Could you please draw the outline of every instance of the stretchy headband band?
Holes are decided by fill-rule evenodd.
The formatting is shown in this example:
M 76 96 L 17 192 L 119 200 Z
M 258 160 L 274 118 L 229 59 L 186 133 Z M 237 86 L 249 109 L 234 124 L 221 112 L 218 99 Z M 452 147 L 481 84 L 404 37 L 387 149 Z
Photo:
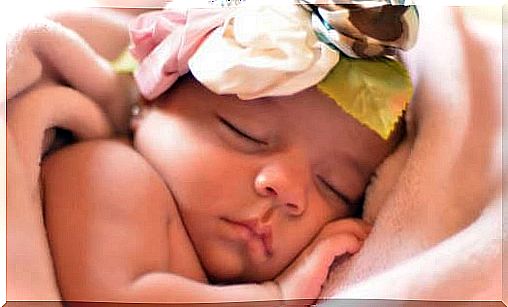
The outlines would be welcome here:
M 140 63 L 134 75 L 141 93 L 147 100 L 152 100 L 168 89 L 179 77 L 190 70 L 196 79 L 216 94 L 234 94 L 244 100 L 270 96 L 290 95 L 315 85 L 352 116 L 387 139 L 412 96 L 411 82 L 405 68 L 391 56 L 398 50 L 406 50 L 414 44 L 418 27 L 418 15 L 415 6 L 396 6 L 378 1 L 355 1 L 362 4 L 339 5 L 329 0 L 324 4 L 320 0 L 318 5 L 312 1 L 300 1 L 299 5 L 290 4 L 250 5 L 227 9 L 206 9 L 164 10 L 141 15 L 130 25 L 131 52 Z

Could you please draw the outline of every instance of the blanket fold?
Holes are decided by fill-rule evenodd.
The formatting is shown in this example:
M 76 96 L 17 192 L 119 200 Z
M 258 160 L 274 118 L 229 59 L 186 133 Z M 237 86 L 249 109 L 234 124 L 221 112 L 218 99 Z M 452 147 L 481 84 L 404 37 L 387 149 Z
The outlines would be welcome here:
M 481 28 L 464 21 L 457 9 L 421 6 L 421 34 L 415 47 L 404 59 L 413 75 L 416 93 L 407 113 L 407 137 L 398 149 L 382 164 L 367 191 L 364 218 L 374 223 L 374 227 L 362 250 L 332 272 L 323 290 L 322 297 L 349 298 L 423 299 L 476 299 L 499 300 L 501 296 L 501 49 L 500 40 L 493 40 L 482 34 Z M 70 131 L 79 140 L 108 137 L 127 130 L 130 105 L 138 96 L 131 78 L 115 74 L 107 63 L 127 46 L 127 15 L 122 16 L 107 10 L 90 12 L 67 12 L 31 22 L 8 37 L 7 49 L 7 300 L 60 300 L 44 226 L 39 184 L 40 162 L 48 135 L 48 129 L 59 127 Z
M 133 100 L 132 84 L 125 78 L 120 77 L 111 68 L 108 61 L 99 54 L 79 35 L 70 29 L 50 20 L 43 19 L 32 22 L 18 32 L 14 33 L 8 40 L 7 51 L 7 95 L 8 100 L 42 80 L 53 80 L 58 83 L 67 85 L 87 95 L 104 109 L 112 120 L 115 129 L 121 132 L 125 132 L 128 125 L 129 110 L 127 101 Z M 120 47 L 117 41 L 116 51 L 127 46 L 128 42 L 126 36 Z M 99 32 L 94 34 L 99 38 L 104 34 Z M 88 30 L 100 32 L 101 28 Z

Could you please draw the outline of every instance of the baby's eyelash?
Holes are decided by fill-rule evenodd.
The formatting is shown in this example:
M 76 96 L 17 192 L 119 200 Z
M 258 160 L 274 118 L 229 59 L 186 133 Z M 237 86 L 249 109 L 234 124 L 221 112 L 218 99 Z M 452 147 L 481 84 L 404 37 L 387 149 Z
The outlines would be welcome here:
M 348 197 L 330 184 L 323 178 L 320 176 L 318 176 L 318 179 L 330 190 L 339 198 L 346 203 L 347 206 L 352 207 L 354 204 L 354 202 Z
M 254 137 L 247 133 L 243 131 L 239 128 L 234 125 L 233 124 L 222 117 L 221 116 L 217 116 L 220 122 L 227 127 L 236 134 L 240 136 L 249 140 L 257 143 L 266 145 L 267 143 Z

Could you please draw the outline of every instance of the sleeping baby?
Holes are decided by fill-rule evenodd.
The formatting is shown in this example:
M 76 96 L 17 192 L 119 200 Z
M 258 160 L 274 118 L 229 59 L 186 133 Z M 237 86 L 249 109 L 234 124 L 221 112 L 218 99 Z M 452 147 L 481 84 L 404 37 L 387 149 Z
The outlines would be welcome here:
M 217 302 L 316 299 L 336 257 L 352 255 L 359 250 L 372 227 L 356 217 L 361 209 L 364 192 L 377 167 L 395 148 L 404 134 L 400 118 L 412 95 L 411 83 L 405 69 L 396 56 L 397 50 L 409 48 L 414 42 L 417 29 L 417 15 L 414 7 L 383 5 L 362 7 L 306 3 L 299 5 L 244 6 L 233 9 L 167 9 L 140 15 L 131 26 L 132 54 L 140 61 L 134 75 L 144 103 L 133 108 L 132 138 L 88 141 L 65 147 L 45 159 L 42 168 L 46 226 L 58 282 L 63 298 L 70 301 L 161 302 Z M 388 20 L 382 31 L 370 25 L 381 16 Z

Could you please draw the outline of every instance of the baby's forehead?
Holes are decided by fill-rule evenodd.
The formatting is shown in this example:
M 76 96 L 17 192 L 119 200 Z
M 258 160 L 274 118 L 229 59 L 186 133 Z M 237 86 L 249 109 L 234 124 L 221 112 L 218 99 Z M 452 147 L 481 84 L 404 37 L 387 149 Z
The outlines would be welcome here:
M 307 111 L 310 117 L 315 111 L 324 110 L 327 112 L 337 113 L 340 108 L 333 100 L 313 86 L 291 95 L 281 96 L 264 97 L 247 100 L 243 100 L 234 95 L 219 95 L 209 90 L 198 81 L 188 74 L 178 80 L 176 84 L 160 99 L 164 102 L 176 99 L 189 102 L 189 107 L 205 108 L 212 107 L 228 108 L 254 112 L 273 113 L 282 116 L 298 112 L 302 109 Z

